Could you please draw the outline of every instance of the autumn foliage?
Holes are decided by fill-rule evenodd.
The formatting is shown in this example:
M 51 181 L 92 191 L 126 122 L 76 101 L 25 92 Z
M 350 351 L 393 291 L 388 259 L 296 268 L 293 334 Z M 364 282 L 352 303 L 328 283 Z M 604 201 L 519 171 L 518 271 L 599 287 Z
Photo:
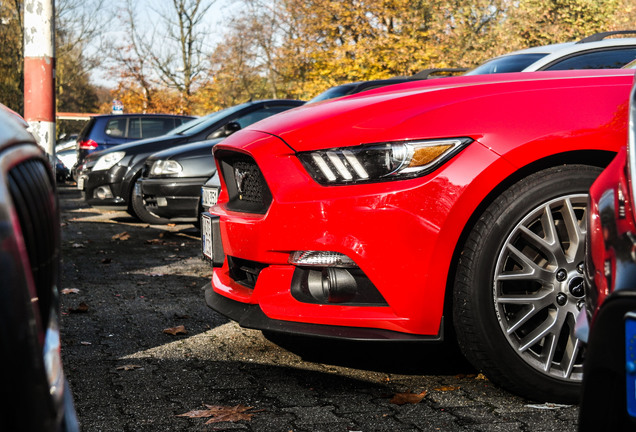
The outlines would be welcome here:
M 208 72 L 200 76 L 186 105 L 170 88 L 157 89 L 152 103 L 148 105 L 129 77 L 120 84 L 117 94 L 129 107 L 150 112 L 172 106 L 175 112 L 202 114 L 252 99 L 275 98 L 295 98 L 307 100 L 330 87 L 347 82 L 411 75 L 428 68 L 453 67 L 473 67 L 489 58 L 526 47 L 581 39 L 595 32 L 629 28 L 636 19 L 636 7 L 631 0 L 375 0 L 243 0 L 242 6 L 226 30 L 223 39 L 210 55 Z

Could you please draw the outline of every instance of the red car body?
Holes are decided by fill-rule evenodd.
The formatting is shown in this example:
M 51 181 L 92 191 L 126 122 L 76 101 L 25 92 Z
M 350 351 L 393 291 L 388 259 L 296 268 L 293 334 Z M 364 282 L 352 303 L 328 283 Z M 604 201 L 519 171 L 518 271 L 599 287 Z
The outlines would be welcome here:
M 484 211 L 502 191 L 531 174 L 548 168 L 571 164 L 605 167 L 625 141 L 628 94 L 634 78 L 634 70 L 547 72 L 460 77 L 396 85 L 352 96 L 293 109 L 236 133 L 216 146 L 214 151 L 223 187 L 217 205 L 209 211 L 219 217 L 217 228 L 225 257 L 221 267 L 215 268 L 206 300 L 211 307 L 249 327 L 355 339 L 442 340 L 458 263 L 469 232 Z M 459 147 L 416 176 L 333 184 L 320 183 L 300 157 L 316 151 L 380 143 L 395 143 L 457 139 Z M 297 251 L 330 251 L 349 257 L 373 286 L 360 301 L 325 301 L 304 297 L 292 288 L 299 265 L 290 262 L 290 255 Z M 235 160 L 252 160 L 272 200 L 256 210 L 235 205 L 242 199 L 237 187 Z M 540 393 L 508 387 L 534 398 L 543 398 Z M 323 272 L 323 285 L 332 277 Z M 499 384 L 509 380 L 494 378 Z
M 616 431 L 631 431 L 636 429 L 636 377 L 634 344 L 636 340 L 630 327 L 636 318 L 636 219 L 634 174 L 636 165 L 636 86 L 632 91 L 630 115 L 630 138 L 627 146 L 623 146 L 615 158 L 594 183 L 590 190 L 590 209 L 588 217 L 588 244 L 586 258 L 586 282 L 587 286 L 586 307 L 579 319 L 579 326 L 587 345 L 579 422 L 579 431 L 611 430 Z

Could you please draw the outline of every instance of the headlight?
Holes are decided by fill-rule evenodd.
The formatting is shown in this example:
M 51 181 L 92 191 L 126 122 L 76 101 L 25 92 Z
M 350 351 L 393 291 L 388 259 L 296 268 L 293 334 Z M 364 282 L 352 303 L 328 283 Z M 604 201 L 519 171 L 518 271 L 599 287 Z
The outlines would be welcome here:
M 474 140 L 467 138 L 452 138 L 452 139 L 393 142 L 364 145 L 298 153 L 299 158 L 312 177 L 319 183 L 333 185 L 372 182 L 412 178 L 426 174 L 434 170 Z
M 92 168 L 93 171 L 104 170 L 109 169 L 121 160 L 122 160 L 126 152 L 120 151 L 106 154 L 100 157 Z
M 181 173 L 183 169 L 181 165 L 178 162 L 170 160 L 157 160 L 152 164 L 150 171 L 150 176 L 175 176 Z

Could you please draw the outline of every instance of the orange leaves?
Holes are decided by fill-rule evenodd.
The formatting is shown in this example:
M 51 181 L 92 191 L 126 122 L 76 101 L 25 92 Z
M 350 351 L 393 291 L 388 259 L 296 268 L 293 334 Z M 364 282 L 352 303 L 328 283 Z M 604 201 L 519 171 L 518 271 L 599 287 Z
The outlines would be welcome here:
M 193 410 L 186 413 L 177 415 L 177 417 L 198 418 L 210 418 L 205 424 L 210 424 L 222 422 L 234 422 L 243 420 L 250 421 L 255 414 L 265 410 L 255 410 L 251 407 L 242 405 L 230 406 L 221 406 L 204 404 L 207 409 L 197 410 Z
M 124 231 L 124 232 L 119 233 L 112 236 L 112 240 L 114 240 L 125 241 L 130 239 L 130 235 L 129 233 Z
M 425 390 L 418 394 L 410 392 L 400 393 L 395 394 L 390 401 L 391 404 L 401 405 L 408 404 L 416 404 L 422 401 L 422 400 L 426 395 L 428 391 Z
M 187 330 L 186 330 L 185 326 L 181 325 L 178 326 L 164 329 L 163 333 L 175 336 L 177 335 L 184 334 L 188 334 Z

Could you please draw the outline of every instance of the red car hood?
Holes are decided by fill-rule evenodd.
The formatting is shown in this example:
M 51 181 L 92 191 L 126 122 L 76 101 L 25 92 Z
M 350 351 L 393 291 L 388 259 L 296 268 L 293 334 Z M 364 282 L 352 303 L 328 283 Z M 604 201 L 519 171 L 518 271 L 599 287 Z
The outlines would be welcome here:
M 510 118 L 527 118 L 529 111 L 538 109 L 543 101 L 560 100 L 559 93 L 563 93 L 563 98 L 572 98 L 572 94 L 585 94 L 585 87 L 620 85 L 632 82 L 635 71 L 631 69 L 617 70 L 595 70 L 536 72 L 455 77 L 412 82 L 384 87 L 350 96 L 302 106 L 276 115 L 248 127 L 245 131 L 259 131 L 281 137 L 295 152 L 388 141 L 442 137 L 469 136 L 477 139 L 502 125 Z M 241 139 L 244 131 L 240 131 L 223 141 L 223 147 L 235 143 L 241 146 L 247 144 Z

